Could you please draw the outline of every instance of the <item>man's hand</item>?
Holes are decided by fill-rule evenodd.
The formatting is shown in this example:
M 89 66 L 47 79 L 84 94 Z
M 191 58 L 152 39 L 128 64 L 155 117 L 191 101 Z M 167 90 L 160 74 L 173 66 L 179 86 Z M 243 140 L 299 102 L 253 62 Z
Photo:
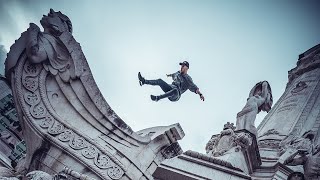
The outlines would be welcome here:
M 203 95 L 198 88 L 196 91 L 196 94 L 199 94 L 201 100 L 204 101 L 205 99 Z
M 171 77 L 173 75 L 171 74 L 166 74 L 167 77 Z
M 201 94 L 200 93 L 200 98 L 203 102 L 205 100 L 204 96 Z

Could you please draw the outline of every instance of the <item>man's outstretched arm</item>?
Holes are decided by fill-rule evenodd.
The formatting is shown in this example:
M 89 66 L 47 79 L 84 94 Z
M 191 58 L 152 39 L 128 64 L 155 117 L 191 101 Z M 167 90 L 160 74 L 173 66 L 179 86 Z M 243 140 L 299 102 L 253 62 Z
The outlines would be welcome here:
M 177 72 L 170 74 L 166 74 L 167 77 L 172 77 L 178 73 L 179 72 Z
M 203 95 L 200 91 L 199 88 L 196 90 L 197 95 L 198 93 L 199 95 L 201 100 L 204 101 L 205 99 Z
M 190 86 L 189 90 L 196 93 L 197 94 L 199 94 L 201 100 L 204 101 L 205 99 L 203 95 L 200 91 L 199 89 L 194 83 L 191 77 L 189 77 L 188 80 L 188 82 Z

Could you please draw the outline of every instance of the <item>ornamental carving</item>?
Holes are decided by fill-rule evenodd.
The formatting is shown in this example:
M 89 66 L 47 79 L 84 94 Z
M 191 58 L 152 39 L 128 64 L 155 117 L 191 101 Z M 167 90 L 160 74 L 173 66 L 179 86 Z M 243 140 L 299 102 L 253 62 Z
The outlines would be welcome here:
M 86 148 L 82 150 L 82 155 L 87 158 L 90 159 L 91 159 L 95 158 L 98 154 L 98 150 L 93 146 L 90 146 L 86 147 Z
M 79 150 L 84 148 L 87 147 L 87 144 L 85 140 L 83 139 L 85 138 L 80 137 L 76 135 L 75 135 L 73 139 L 70 141 L 69 142 L 70 147 L 72 147 L 74 149 Z
M 0 180 L 18 180 L 22 179 L 35 180 L 73 180 L 77 179 L 86 180 L 97 180 L 88 176 L 75 171 L 67 167 L 66 167 L 61 171 L 58 173 L 54 174 L 50 174 L 46 172 L 37 170 L 24 174 L 18 174 L 6 168 L 0 167 Z M 121 178 L 119 171 L 115 168 L 114 169 L 110 169 L 110 174 L 108 170 L 108 173 L 112 179 L 117 179 Z M 11 173 L 6 173 L 6 172 L 10 172 Z
M 112 167 L 110 160 L 111 159 L 107 156 L 103 155 L 97 155 L 94 160 L 94 162 L 98 167 L 102 169 L 106 169 Z
M 277 130 L 273 129 L 269 129 L 269 130 L 260 136 L 260 137 L 264 136 L 273 135 L 279 135 L 280 134 Z
M 267 139 L 265 140 L 261 140 L 258 142 L 258 146 L 259 148 L 278 149 L 279 147 L 280 141 L 278 140 L 271 139 Z
M 312 149 L 312 146 L 313 142 L 316 132 L 310 131 L 306 131 L 301 137 L 293 135 L 290 135 L 285 138 L 280 142 L 279 147 L 279 151 L 278 153 L 280 161 L 283 161 L 290 156 L 298 151 L 304 151 L 307 153 L 311 153 Z
M 26 103 L 32 106 L 33 106 L 40 103 L 40 96 L 38 92 L 26 92 L 24 96 L 25 98 Z
M 29 112 L 29 118 L 34 120 L 38 125 L 40 129 L 46 130 L 46 133 L 55 139 L 67 145 L 74 150 L 87 159 L 91 159 L 93 164 L 100 169 L 106 169 L 106 174 L 112 179 L 117 179 L 121 178 L 124 174 L 123 169 L 114 162 L 108 155 L 102 154 L 100 150 L 94 146 L 90 144 L 87 140 L 76 133 L 67 127 L 64 123 L 60 122 L 57 118 L 53 117 L 48 108 L 44 105 L 46 104 L 45 99 L 42 98 L 46 96 L 44 93 L 45 89 L 41 90 L 40 83 L 38 79 L 46 79 L 43 77 L 48 76 L 46 72 L 43 68 L 43 66 L 30 64 L 28 61 L 25 61 L 23 68 L 24 69 L 21 82 L 22 82 L 21 86 L 24 93 L 21 93 L 22 100 L 26 103 L 22 105 L 28 114 Z M 37 179 L 37 177 L 44 177 L 42 173 L 38 172 L 33 174 L 33 179 Z
M 122 177 L 123 171 L 123 170 L 118 167 L 114 166 L 112 168 L 108 169 L 108 172 L 107 172 L 109 176 L 113 179 L 120 179 Z
M 26 61 L 24 68 L 24 72 L 27 74 L 29 75 L 27 76 L 34 77 L 38 76 L 41 70 L 41 64 L 34 64 L 34 63 L 32 64 L 28 61 Z
M 291 90 L 291 93 L 294 94 L 299 92 L 307 88 L 309 86 L 305 83 L 307 82 L 301 81 L 299 81 L 296 85 L 294 89 Z
M 58 139 L 63 142 L 67 142 L 71 140 L 73 136 L 73 132 L 70 130 L 68 129 L 66 130 L 58 136 Z
M 183 153 L 181 152 L 183 152 L 181 148 L 177 142 L 176 142 L 174 143 L 173 143 L 169 146 L 162 150 L 161 152 L 164 157 L 164 158 L 169 159 L 177 156 L 181 154 Z
M 310 180 L 318 180 L 320 176 L 320 144 L 313 144 L 313 147 L 315 147 L 311 150 L 303 149 L 299 149 L 294 152 L 288 157 L 285 159 L 284 163 L 285 165 L 294 166 L 302 165 L 303 166 L 305 179 Z
M 235 128 L 233 124 L 228 122 L 228 123 L 224 125 L 224 129 L 220 133 L 220 134 L 212 136 L 206 146 L 206 150 L 207 154 L 215 157 L 220 156 L 222 156 L 233 148 L 236 152 L 241 150 L 243 149 L 247 149 L 252 143 L 252 138 L 250 134 L 244 132 L 240 132 L 234 131 Z
M 52 117 L 48 116 L 44 118 L 43 118 L 40 123 L 39 126 L 42 128 L 48 128 L 52 126 L 54 122 L 54 119 Z
M 64 128 L 64 126 L 60 123 L 56 121 L 55 122 L 52 126 L 48 128 L 48 133 L 52 135 L 57 135 L 63 132 Z
M 39 119 L 45 117 L 47 112 L 46 111 L 46 110 L 43 104 L 41 103 L 38 104 L 30 107 L 30 112 L 33 117 L 37 119 Z
M 38 87 L 38 80 L 36 78 L 32 77 L 25 77 L 23 80 L 23 84 L 25 88 L 32 92 L 34 92 Z

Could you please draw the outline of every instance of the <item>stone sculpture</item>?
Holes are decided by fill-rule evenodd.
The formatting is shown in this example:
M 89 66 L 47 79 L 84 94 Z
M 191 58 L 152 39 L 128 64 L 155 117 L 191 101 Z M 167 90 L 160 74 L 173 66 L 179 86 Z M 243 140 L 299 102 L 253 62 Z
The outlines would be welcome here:
M 234 167 L 241 169 L 244 172 L 248 174 L 251 172 L 253 168 L 256 168 L 258 161 L 253 160 L 256 156 L 255 148 L 256 144 L 254 136 L 249 132 L 247 130 L 243 130 L 235 131 L 235 127 L 233 123 L 227 122 L 224 126 L 223 130 L 218 135 L 213 135 L 209 141 L 206 146 L 206 152 L 208 156 L 217 159 L 225 161 L 229 163 Z M 246 159 L 250 159 L 249 161 L 244 160 Z M 249 162 L 250 166 L 246 163 Z M 253 162 L 250 164 L 251 160 Z
M 283 163 L 285 159 L 287 159 L 290 155 L 295 153 L 299 150 L 303 150 L 311 154 L 313 141 L 314 140 L 315 132 L 309 131 L 307 131 L 300 137 L 294 135 L 290 135 L 288 136 L 280 142 L 279 158 L 279 162 L 281 162 Z
M 26 175 L 29 180 L 43 180 L 41 179 L 53 180 L 53 176 L 52 176 L 45 172 L 41 171 L 33 171 L 31 172 Z
M 220 156 L 222 155 L 232 147 L 235 145 L 233 140 L 235 139 L 235 134 L 234 132 L 235 128 L 233 124 L 233 123 L 226 122 L 228 123 L 224 125 L 223 131 L 219 132 L 221 133 L 217 135 L 213 135 L 209 141 L 206 146 L 206 150 L 207 154 L 210 154 L 214 156 Z
M 284 164 L 293 166 L 302 165 L 303 165 L 304 173 L 305 178 L 309 180 L 319 180 L 320 178 L 320 145 L 318 144 L 312 151 L 311 153 L 307 153 L 309 152 L 305 149 L 300 149 L 294 153 L 285 160 Z M 297 157 L 295 156 L 300 155 Z
M 235 151 L 238 151 L 242 149 L 245 149 L 252 144 L 252 139 L 250 135 L 246 133 L 242 132 L 238 132 L 236 133 L 234 132 L 235 128 L 233 123 L 226 122 L 228 123 L 224 125 L 223 131 L 222 131 L 217 135 L 213 135 L 211 139 L 209 141 L 206 146 L 206 151 L 208 155 L 211 155 L 215 157 L 219 156 L 223 156 L 224 154 L 230 150 L 235 147 Z
M 60 36 L 64 33 L 72 33 L 72 25 L 70 19 L 66 16 L 60 12 L 55 12 L 51 9 L 48 15 L 44 15 L 40 22 L 44 29 L 44 33 L 41 33 L 40 28 L 31 22 L 28 30 L 28 34 L 26 48 L 27 55 L 31 63 L 37 64 L 46 61 L 43 65 L 47 71 L 54 75 L 58 74 L 63 81 L 68 82 L 71 77 L 75 79 L 75 68 L 72 64 L 72 59 L 69 53 L 67 48 L 62 44 L 60 40 Z
M 17 179 L 16 174 L 14 170 L 3 167 L 0 167 L 0 180 L 18 180 L 18 177 Z
M 10 81 L 16 108 L 23 132 L 27 150 L 25 158 L 19 162 L 15 171 L 25 177 L 28 172 L 36 171 L 51 172 L 59 172 L 65 167 L 76 167 L 76 171 L 82 174 L 88 173 L 93 179 L 150 179 L 155 168 L 164 159 L 173 157 L 180 153 L 178 141 L 185 135 L 179 124 L 174 124 L 169 126 L 155 127 L 135 132 L 113 111 L 102 95 L 96 84 L 80 45 L 74 38 L 72 34 L 72 27 L 70 19 L 60 12 L 56 12 L 51 9 L 48 15 L 44 15 L 40 22 L 44 29 L 42 33 L 39 27 L 32 23 L 26 32 L 22 33 L 20 37 L 11 47 L 6 60 L 6 77 Z M 163 151 L 169 147 L 176 150 L 168 155 Z
M 86 175 L 81 174 L 69 168 L 65 167 L 62 171 L 54 175 L 51 175 L 45 172 L 41 171 L 33 171 L 29 173 L 26 175 L 29 180 L 70 180 L 74 179 L 87 180 L 96 180 Z
M 264 81 L 257 83 L 252 89 L 249 94 L 246 105 L 245 106 L 237 115 L 236 128 L 236 130 L 245 129 L 247 130 L 255 135 L 257 135 L 257 130 L 254 123 L 256 118 L 256 116 L 261 110 L 264 111 L 269 112 L 271 108 L 273 101 L 272 95 L 271 88 L 268 82 L 267 81 Z
M 0 167 L 0 180 L 18 180 L 22 179 L 35 180 L 71 180 L 75 179 L 86 180 L 97 180 L 88 176 L 75 171 L 71 169 L 66 167 L 60 172 L 56 174 L 51 175 L 43 171 L 38 171 L 38 170 L 27 173 L 25 176 L 9 169 L 7 168 Z

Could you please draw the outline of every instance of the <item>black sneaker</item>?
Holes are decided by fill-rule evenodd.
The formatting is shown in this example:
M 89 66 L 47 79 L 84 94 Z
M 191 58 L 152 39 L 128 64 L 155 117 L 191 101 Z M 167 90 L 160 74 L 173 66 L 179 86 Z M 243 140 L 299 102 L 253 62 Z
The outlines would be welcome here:
M 140 86 L 144 85 L 145 83 L 145 78 L 142 77 L 140 72 L 139 71 L 138 76 Z
M 151 99 L 152 100 L 156 102 L 159 101 L 159 97 L 158 96 L 150 95 Z

